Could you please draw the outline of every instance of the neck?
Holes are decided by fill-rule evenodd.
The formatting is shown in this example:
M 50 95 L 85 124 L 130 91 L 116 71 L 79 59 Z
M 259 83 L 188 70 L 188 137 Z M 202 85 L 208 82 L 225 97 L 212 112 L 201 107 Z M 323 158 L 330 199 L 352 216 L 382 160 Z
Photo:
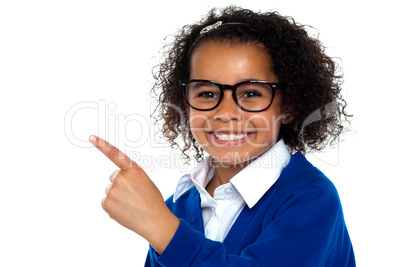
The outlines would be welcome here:
M 206 189 L 209 194 L 210 194 L 213 198 L 215 189 L 221 185 L 229 182 L 231 178 L 232 178 L 249 164 L 252 161 L 248 162 L 245 162 L 241 164 L 235 165 L 222 165 L 222 164 L 218 162 L 214 162 L 215 170 L 215 174 L 213 178 L 207 186 Z

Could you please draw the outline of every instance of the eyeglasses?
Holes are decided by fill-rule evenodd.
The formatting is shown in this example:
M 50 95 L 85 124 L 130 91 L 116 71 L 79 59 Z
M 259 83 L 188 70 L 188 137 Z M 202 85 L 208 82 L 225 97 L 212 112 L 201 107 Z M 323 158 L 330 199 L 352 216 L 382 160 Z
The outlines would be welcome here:
M 233 98 L 237 105 L 243 110 L 251 112 L 259 112 L 268 109 L 272 104 L 276 90 L 281 88 L 285 84 L 277 82 L 257 81 L 246 81 L 231 85 L 223 85 L 213 81 L 205 80 L 180 80 L 179 84 L 182 89 L 188 104 L 194 109 L 204 111 L 212 110 L 218 106 L 222 100 L 224 95 L 223 90 L 227 89 L 232 91 Z

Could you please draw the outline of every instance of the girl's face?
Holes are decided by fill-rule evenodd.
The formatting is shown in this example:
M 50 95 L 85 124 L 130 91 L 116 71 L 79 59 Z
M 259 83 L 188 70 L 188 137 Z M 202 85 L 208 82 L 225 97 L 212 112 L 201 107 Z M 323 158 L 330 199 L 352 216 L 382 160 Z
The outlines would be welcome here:
M 267 110 L 259 112 L 248 112 L 240 109 L 233 98 L 231 90 L 224 90 L 224 95 L 222 101 L 215 109 L 208 111 L 201 111 L 190 108 L 186 111 L 189 117 L 191 130 L 194 137 L 204 150 L 223 166 L 233 166 L 254 159 L 266 151 L 277 142 L 280 127 L 285 117 L 281 113 L 280 103 L 281 97 L 280 90 L 276 92 L 272 105 Z M 246 44 L 225 44 L 214 42 L 210 42 L 203 45 L 192 55 L 190 79 L 212 80 L 219 83 L 232 85 L 244 81 L 255 80 L 275 82 L 279 81 L 273 71 L 270 56 L 265 53 L 262 45 Z

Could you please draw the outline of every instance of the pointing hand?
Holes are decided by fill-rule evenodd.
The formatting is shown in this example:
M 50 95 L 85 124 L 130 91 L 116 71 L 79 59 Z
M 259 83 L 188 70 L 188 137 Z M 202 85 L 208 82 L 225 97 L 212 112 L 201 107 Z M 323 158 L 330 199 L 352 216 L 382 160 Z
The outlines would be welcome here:
M 106 188 L 106 196 L 102 201 L 102 207 L 109 215 L 113 219 L 125 227 L 135 232 L 146 239 L 160 255 L 162 253 L 174 235 L 180 222 L 178 218 L 168 209 L 160 192 L 142 168 L 133 161 L 118 149 L 101 138 L 92 135 L 88 138 L 94 146 L 98 149 L 120 169 L 110 175 L 111 184 Z

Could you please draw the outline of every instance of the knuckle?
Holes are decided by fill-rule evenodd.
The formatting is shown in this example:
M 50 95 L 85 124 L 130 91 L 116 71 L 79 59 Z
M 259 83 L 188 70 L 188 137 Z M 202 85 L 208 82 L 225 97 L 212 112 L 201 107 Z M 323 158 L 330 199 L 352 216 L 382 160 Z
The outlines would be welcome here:
M 115 207 L 115 200 L 114 202 L 113 197 L 110 196 L 110 193 L 109 195 L 105 197 L 102 203 L 102 206 L 105 211 L 110 214 L 114 209 Z
M 110 158 L 115 159 L 119 158 L 119 150 L 117 148 L 113 147 L 109 150 L 109 151 L 107 155 Z
M 106 199 L 107 201 L 108 199 L 110 203 L 111 198 L 114 198 L 116 195 L 116 187 L 113 183 L 113 185 L 111 185 L 108 191 L 108 193 Z
M 114 183 L 114 181 L 119 174 L 120 174 L 120 170 L 116 170 L 116 171 L 112 173 L 109 177 L 110 182 L 113 183 Z
M 102 202 L 102 207 L 107 213 L 110 209 L 110 199 L 107 197 L 103 199 Z
M 130 164 L 130 168 L 132 169 L 136 169 L 141 167 L 134 161 L 131 161 Z
M 113 181 L 113 185 L 117 187 L 121 185 L 121 184 L 124 180 L 125 179 L 124 176 L 119 173 L 119 174 L 115 176 Z

